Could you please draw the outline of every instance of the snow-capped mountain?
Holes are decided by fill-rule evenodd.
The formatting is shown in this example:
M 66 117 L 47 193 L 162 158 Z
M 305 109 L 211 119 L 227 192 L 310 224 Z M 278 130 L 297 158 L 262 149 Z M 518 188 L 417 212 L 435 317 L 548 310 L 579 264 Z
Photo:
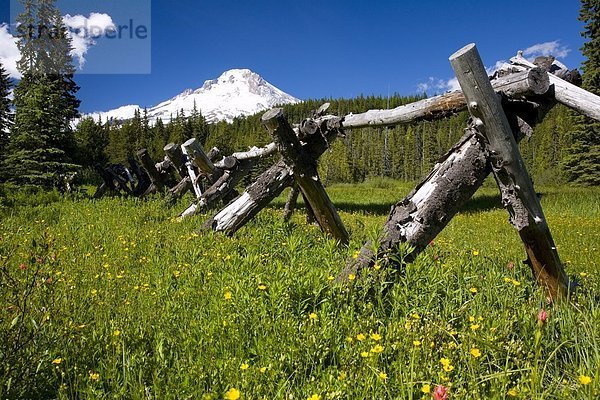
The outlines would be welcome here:
M 190 115 L 195 105 L 208 122 L 226 121 L 231 122 L 235 117 L 251 115 L 271 108 L 277 105 L 298 103 L 300 100 L 282 91 L 269 83 L 257 74 L 248 69 L 233 69 L 223 73 L 219 78 L 206 81 L 200 89 L 188 89 L 176 96 L 153 107 L 148 107 L 148 115 L 151 123 L 160 118 L 165 122 L 169 122 L 182 109 L 186 115 Z M 140 105 L 126 105 L 110 111 L 86 114 L 97 120 L 100 116 L 104 122 L 111 118 L 117 120 L 124 120 L 132 118 L 136 110 L 143 110 Z

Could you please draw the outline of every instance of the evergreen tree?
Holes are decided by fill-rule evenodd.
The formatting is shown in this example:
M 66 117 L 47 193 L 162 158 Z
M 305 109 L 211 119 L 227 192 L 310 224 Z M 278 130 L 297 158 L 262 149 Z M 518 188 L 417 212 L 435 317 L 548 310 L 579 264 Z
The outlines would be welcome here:
M 0 64 L 0 181 L 4 180 L 2 169 L 3 161 L 5 156 L 9 138 L 9 130 L 12 122 L 11 103 L 9 97 L 11 86 L 11 81 L 2 64 Z
M 9 180 L 16 182 L 48 187 L 56 184 L 57 175 L 73 171 L 78 167 L 72 163 L 75 153 L 75 143 L 70 122 L 78 115 L 79 100 L 74 96 L 78 89 L 73 80 L 74 70 L 71 53 L 71 43 L 59 12 L 55 5 L 55 0 L 21 0 L 24 5 L 24 12 L 17 17 L 18 46 L 21 52 L 18 68 L 23 77 L 15 89 L 14 100 L 16 112 L 5 162 L 5 171 L 9 172 Z
M 600 185 L 600 123 L 584 117 L 577 117 L 577 126 L 571 137 L 572 144 L 563 164 L 568 180 L 587 185 Z M 583 66 L 583 88 L 600 96 L 600 0 L 582 0 L 579 20 L 585 23 L 585 29 L 582 33 L 583 37 L 589 39 L 582 48 L 583 55 L 587 58 Z
M 100 119 L 97 123 L 90 117 L 86 117 L 79 122 L 74 133 L 75 139 L 77 146 L 77 156 L 76 161 L 81 165 L 85 167 L 92 167 L 97 164 L 104 165 L 107 161 L 105 149 L 108 144 L 108 136 L 106 130 Z

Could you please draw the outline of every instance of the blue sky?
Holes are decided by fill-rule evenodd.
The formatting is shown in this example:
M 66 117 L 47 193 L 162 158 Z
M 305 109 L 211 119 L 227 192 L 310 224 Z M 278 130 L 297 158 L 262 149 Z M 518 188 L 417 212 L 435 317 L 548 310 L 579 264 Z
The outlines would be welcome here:
M 536 44 L 546 43 L 544 49 L 552 48 L 562 55 L 561 60 L 571 68 L 579 67 L 583 59 L 580 51 L 583 41 L 580 35 L 584 25 L 577 20 L 580 3 L 575 0 L 515 1 L 427 0 L 369 1 L 341 0 L 319 1 L 258 0 L 252 1 L 153 0 L 150 5 L 149 0 L 65 0 L 58 3 L 64 14 L 88 16 L 90 12 L 106 13 L 118 26 L 132 20 L 148 26 L 148 38 L 137 42 L 137 50 L 128 51 L 118 47 L 108 39 L 100 37 L 87 50 L 83 72 L 108 70 L 112 67 L 130 65 L 143 72 L 144 57 L 148 57 L 151 74 L 78 74 L 75 79 L 80 86 L 81 112 L 105 110 L 128 104 L 152 106 L 189 88 L 199 88 L 205 80 L 215 78 L 230 68 L 250 68 L 276 86 L 297 98 L 346 97 L 393 92 L 408 95 L 427 88 L 428 94 L 443 91 L 453 75 L 448 59 L 453 52 L 470 42 L 476 43 L 486 65 L 490 66 Z M 4 0 L 0 15 L 0 22 L 10 22 L 10 9 Z

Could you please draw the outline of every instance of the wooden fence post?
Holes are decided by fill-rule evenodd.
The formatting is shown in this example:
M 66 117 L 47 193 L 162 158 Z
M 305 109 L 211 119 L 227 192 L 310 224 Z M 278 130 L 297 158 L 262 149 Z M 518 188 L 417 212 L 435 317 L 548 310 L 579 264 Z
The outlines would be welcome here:
M 142 165 L 147 172 L 153 185 L 158 191 L 162 191 L 165 187 L 162 176 L 156 168 L 155 164 L 148 153 L 147 149 L 142 149 L 137 152 L 137 155 Z
M 272 135 L 285 162 L 293 171 L 295 180 L 310 204 L 322 229 L 344 244 L 349 243 L 349 236 L 334 205 L 329 198 L 318 176 L 316 159 L 304 149 L 297 136 L 285 117 L 281 108 L 275 108 L 265 113 L 262 118 L 263 123 Z
M 475 126 L 487 140 L 487 148 L 493 172 L 501 192 L 503 204 L 510 214 L 513 226 L 518 230 L 525 247 L 534 276 L 539 283 L 547 288 L 549 296 L 554 299 L 568 295 L 571 285 L 561 263 L 539 200 L 527 171 L 498 96 L 493 90 L 475 44 L 470 44 L 459 50 L 449 58 L 466 99 L 468 108 L 473 117 Z

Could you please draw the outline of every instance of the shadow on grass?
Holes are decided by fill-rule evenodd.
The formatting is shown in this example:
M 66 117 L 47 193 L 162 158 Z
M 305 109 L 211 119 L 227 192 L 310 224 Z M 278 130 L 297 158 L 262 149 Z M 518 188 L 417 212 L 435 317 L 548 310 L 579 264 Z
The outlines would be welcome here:
M 503 209 L 501 197 L 498 193 L 497 195 L 482 195 L 472 198 L 461 208 L 460 212 L 470 214 L 481 212 L 489 211 L 497 209 Z

